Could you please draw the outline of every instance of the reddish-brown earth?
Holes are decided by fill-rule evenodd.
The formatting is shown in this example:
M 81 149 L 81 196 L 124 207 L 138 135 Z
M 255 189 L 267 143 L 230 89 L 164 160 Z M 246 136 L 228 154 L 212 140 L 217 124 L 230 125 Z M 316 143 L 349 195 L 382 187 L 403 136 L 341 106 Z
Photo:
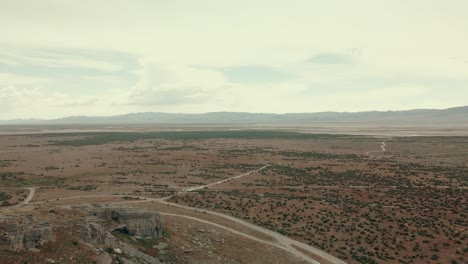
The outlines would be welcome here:
M 141 207 L 161 212 L 166 225 L 171 254 L 167 260 L 182 263 L 308 263 L 294 254 L 285 255 L 275 247 L 249 238 L 250 236 L 275 243 L 275 238 L 224 218 L 202 212 L 208 210 L 239 218 L 322 250 L 348 263 L 466 263 L 468 256 L 468 209 L 467 205 L 468 171 L 468 137 L 389 137 L 313 135 L 307 137 L 290 135 L 256 136 L 241 131 L 206 135 L 201 132 L 188 132 L 177 137 L 143 136 L 133 133 L 113 139 L 115 133 L 95 134 L 63 134 L 9 135 L 0 136 L 0 200 L 4 203 L 0 210 L 10 212 L 29 195 L 28 187 L 37 187 L 31 201 L 17 210 L 40 209 L 70 205 L 98 203 Z M 27 256 L 34 260 L 34 252 L 20 257 L 12 253 L 0 252 L 0 260 L 4 257 L 11 263 L 19 263 Z M 217 182 L 266 166 L 264 169 L 223 183 L 191 191 L 190 188 Z M 144 201 L 144 197 L 157 199 L 170 196 L 167 201 L 200 209 L 196 211 L 164 205 L 164 200 Z M 63 252 L 76 260 L 79 246 Z M 313 253 L 309 257 L 323 263 L 328 261 Z M 184 253 L 182 247 L 191 249 L 192 253 Z M 231 229 L 241 232 L 247 236 L 232 233 Z M 380 148 L 386 140 L 385 151 Z M 295 248 L 306 255 L 311 253 Z

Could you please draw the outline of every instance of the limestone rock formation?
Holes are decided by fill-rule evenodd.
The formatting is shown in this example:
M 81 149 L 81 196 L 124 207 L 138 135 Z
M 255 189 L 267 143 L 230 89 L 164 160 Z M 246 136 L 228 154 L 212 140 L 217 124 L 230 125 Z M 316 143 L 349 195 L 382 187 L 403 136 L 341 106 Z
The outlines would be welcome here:
M 103 244 L 109 236 L 110 235 L 100 224 L 93 222 L 91 222 L 86 219 L 85 221 L 78 225 L 79 226 L 78 233 L 80 238 L 84 241 L 88 243 L 92 243 Z
M 54 239 L 52 226 L 47 222 L 34 219 L 32 215 L 2 215 L 0 218 L 0 250 L 5 250 L 18 251 L 26 249 L 30 250 L 39 248 L 45 241 L 52 240 Z
M 122 263 L 134 264 L 141 263 L 149 263 L 153 264 L 161 263 L 158 257 L 152 256 L 138 250 L 138 248 L 121 240 L 114 236 L 112 232 L 117 231 L 122 232 L 137 238 L 156 238 L 162 236 L 162 220 L 158 213 L 135 208 L 125 208 L 82 206 L 73 206 L 68 208 L 80 213 L 67 214 L 76 216 L 73 218 L 68 218 L 64 221 L 60 219 L 48 218 L 46 217 L 52 217 L 43 211 L 37 214 L 42 218 L 47 219 L 54 223 L 53 227 L 49 222 L 40 220 L 38 216 L 31 214 L 22 214 L 0 215 L 0 250 L 12 251 L 33 250 L 40 250 L 41 246 L 46 241 L 54 240 L 54 228 L 57 232 L 62 229 L 72 230 L 70 234 L 77 238 L 93 249 L 110 247 L 114 249 L 114 253 L 118 255 Z M 102 250 L 98 250 L 97 254 L 112 254 L 106 253 Z
M 121 208 L 106 208 L 93 212 L 94 215 L 102 219 L 107 221 L 114 226 L 114 229 L 124 233 L 128 233 L 130 235 L 141 238 L 149 238 L 162 237 L 162 223 L 160 215 L 158 213 L 139 209 Z

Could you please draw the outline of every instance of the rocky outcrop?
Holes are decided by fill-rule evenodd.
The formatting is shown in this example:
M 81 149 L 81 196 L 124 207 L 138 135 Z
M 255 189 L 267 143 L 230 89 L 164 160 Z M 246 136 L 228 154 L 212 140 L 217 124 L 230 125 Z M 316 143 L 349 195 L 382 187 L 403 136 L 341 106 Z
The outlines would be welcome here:
M 79 226 L 79 227 L 77 231 L 79 235 L 80 238 L 84 241 L 88 243 L 99 244 L 104 244 L 106 240 L 109 236 L 110 235 L 100 224 L 86 220 L 77 226 Z
M 111 246 L 115 249 L 113 251 L 117 253 L 117 249 L 122 253 L 118 253 L 119 254 L 125 254 L 125 255 L 130 257 L 130 259 L 122 258 L 123 262 L 128 264 L 145 263 L 157 264 L 161 263 L 159 259 L 155 257 L 142 252 L 130 245 L 119 240 L 114 237 L 110 236 L 111 237 L 106 238 L 106 244 Z M 131 261 L 133 260 L 131 259 L 135 259 L 140 260 L 137 262 Z
M 141 252 L 132 246 L 118 239 L 112 235 L 112 232 L 118 231 L 139 238 L 153 238 L 162 236 L 162 220 L 158 213 L 140 209 L 128 208 L 95 208 L 90 210 L 89 216 L 79 226 L 80 239 L 88 243 L 97 244 L 104 244 L 113 248 L 115 253 L 124 254 L 131 259 L 121 257 L 123 263 L 133 264 L 140 263 L 161 263 L 158 258 Z M 140 261 L 134 262 L 135 258 Z
M 149 238 L 162 237 L 162 223 L 160 215 L 158 213 L 139 209 L 121 208 L 105 208 L 93 212 L 94 215 L 106 221 L 116 230 L 140 238 Z
M 0 250 L 5 250 L 18 251 L 26 249 L 31 250 L 39 248 L 45 242 L 54 239 L 52 226 L 47 222 L 34 219 L 32 215 L 4 215 L 0 217 Z
M 43 211 L 34 216 L 32 214 L 0 215 L 0 250 L 13 251 L 31 250 L 40 249 L 44 242 L 54 240 L 54 229 L 51 224 L 45 221 L 38 220 L 39 217 L 52 221 L 56 231 L 62 234 L 67 234 L 78 240 L 82 243 L 92 248 L 97 257 L 102 254 L 117 254 L 123 263 L 131 264 L 150 263 L 152 264 L 161 263 L 158 257 L 152 256 L 140 251 L 133 245 L 119 239 L 112 233 L 118 231 L 127 234 L 136 238 L 154 238 L 162 236 L 162 221 L 159 213 L 133 208 L 116 208 L 88 206 L 73 206 L 68 208 L 76 211 L 73 213 L 68 212 L 68 216 L 74 215 L 74 218 L 69 218 L 65 221 L 51 217 Z M 113 253 L 102 250 L 109 247 L 113 249 Z

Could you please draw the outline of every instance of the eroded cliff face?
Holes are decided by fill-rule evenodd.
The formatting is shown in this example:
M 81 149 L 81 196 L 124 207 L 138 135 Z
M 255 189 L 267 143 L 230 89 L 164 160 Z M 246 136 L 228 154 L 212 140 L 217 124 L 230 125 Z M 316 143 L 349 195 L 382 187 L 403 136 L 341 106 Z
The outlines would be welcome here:
M 22 252 L 30 250 L 39 251 L 46 242 L 53 241 L 61 243 L 60 239 L 66 233 L 74 242 L 74 246 L 81 244 L 88 248 L 98 256 L 104 255 L 108 258 L 117 258 L 129 264 L 136 263 L 161 263 L 162 256 L 144 253 L 136 246 L 118 238 L 115 232 L 120 232 L 131 237 L 132 241 L 149 240 L 162 237 L 163 224 L 160 215 L 156 212 L 133 208 L 108 207 L 92 206 L 73 206 L 66 209 L 59 209 L 60 215 L 54 214 L 44 210 L 27 214 L 16 214 L 0 215 L 0 251 L 7 251 Z M 112 253 L 104 249 L 112 249 Z M 48 248 L 55 247 L 52 243 Z M 68 215 L 61 219 L 61 215 Z
M 107 239 L 112 236 L 110 232 L 109 232 L 101 225 L 92 221 L 87 220 L 89 219 L 85 219 L 81 223 L 77 225 L 77 227 L 76 231 L 79 236 L 79 238 L 85 242 L 93 244 L 106 244 L 106 239 Z
M 160 215 L 156 212 L 147 211 L 139 209 L 121 208 L 106 208 L 92 211 L 92 215 L 104 220 L 114 229 L 138 238 L 156 238 L 162 236 L 162 223 Z
M 44 242 L 54 240 L 53 229 L 52 225 L 47 222 L 36 219 L 31 215 L 4 215 L 0 217 L 0 250 L 8 250 L 12 251 L 31 250 L 38 249 Z

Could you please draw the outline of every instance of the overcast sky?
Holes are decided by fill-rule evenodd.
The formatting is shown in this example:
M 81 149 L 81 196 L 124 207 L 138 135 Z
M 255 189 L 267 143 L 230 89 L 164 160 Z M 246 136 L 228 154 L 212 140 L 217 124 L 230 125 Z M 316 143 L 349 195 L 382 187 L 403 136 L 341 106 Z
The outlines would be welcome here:
M 150 0 L 146 1 L 90 0 L 69 1 L 63 0 L 0 0 L 0 119 L 31 118 L 52 118 L 73 115 L 110 115 L 134 112 L 167 112 L 200 113 L 213 111 L 284 112 L 395 110 L 419 108 L 444 108 L 468 104 L 468 0 L 329 0 L 325 1 L 305 0 Z

